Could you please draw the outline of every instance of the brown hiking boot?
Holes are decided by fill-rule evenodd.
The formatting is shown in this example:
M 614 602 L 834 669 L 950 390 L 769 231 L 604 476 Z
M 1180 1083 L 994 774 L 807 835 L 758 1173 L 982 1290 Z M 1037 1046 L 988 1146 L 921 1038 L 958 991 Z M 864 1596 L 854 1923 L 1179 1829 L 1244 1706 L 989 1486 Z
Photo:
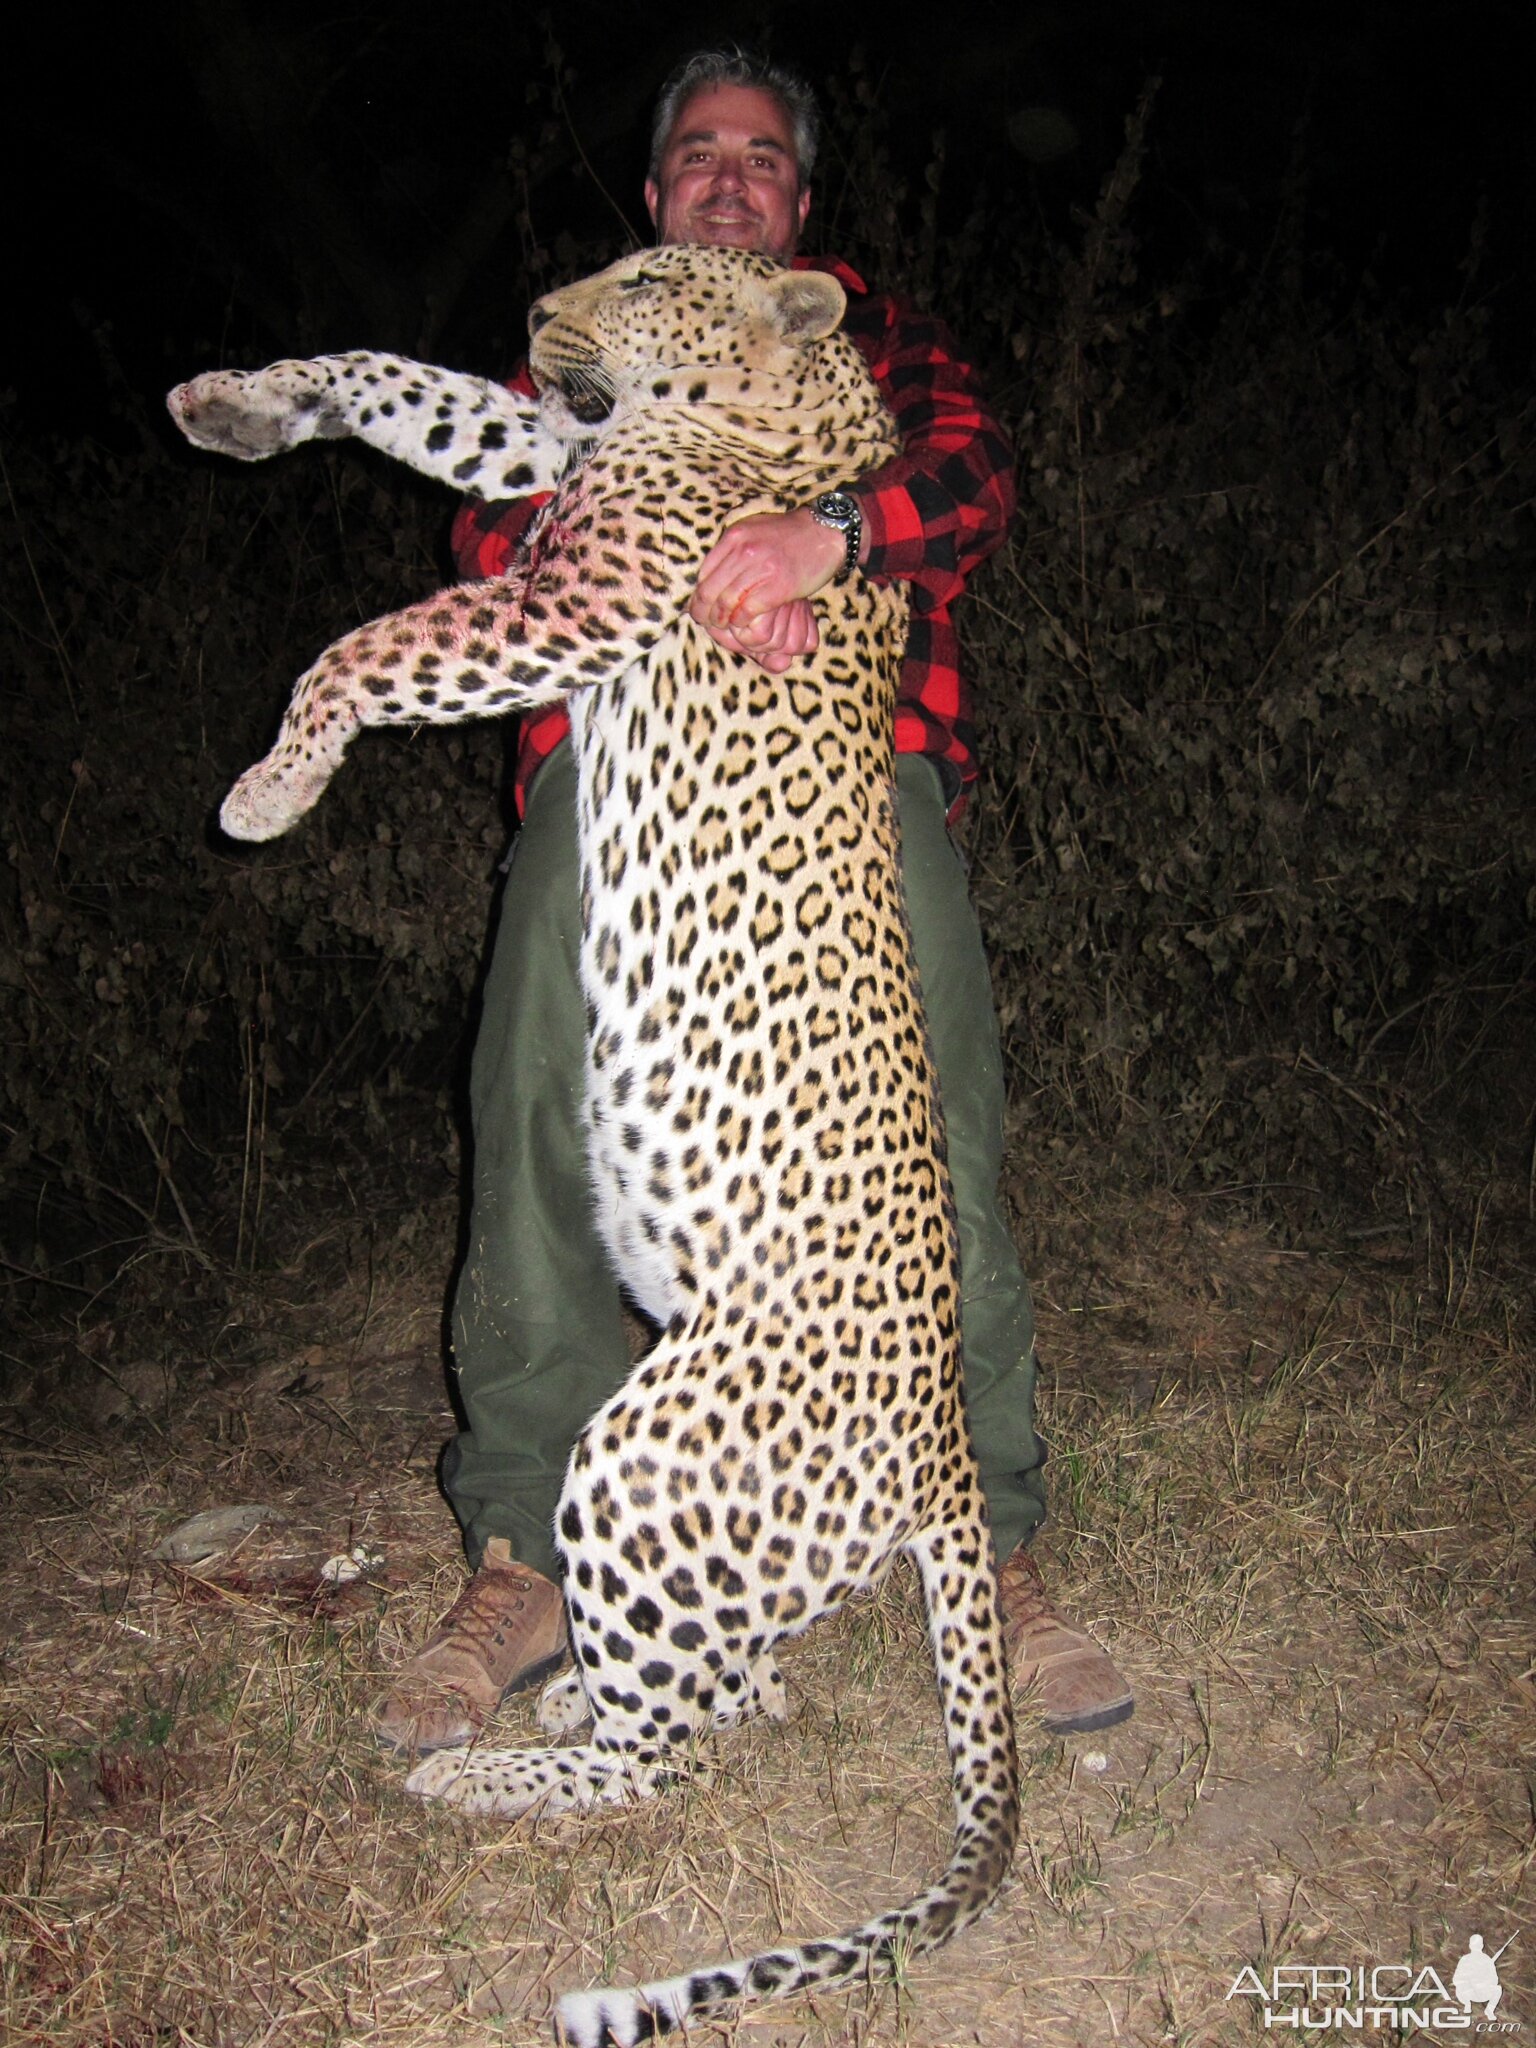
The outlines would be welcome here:
M 568 1637 L 561 1589 L 537 1572 L 513 1560 L 506 1540 L 493 1537 L 487 1544 L 478 1570 L 425 1646 L 405 1667 L 374 1718 L 379 1741 L 398 1750 L 425 1752 L 470 1742 L 509 1693 L 525 1688 L 555 1670 L 564 1660 Z
M 1106 1653 L 1083 1628 L 1069 1621 L 1048 1598 L 1037 1564 L 1020 1547 L 999 1568 L 999 1598 L 1003 1631 L 1015 1691 L 1028 1693 L 1041 1724 L 1049 1734 L 1086 1733 L 1110 1727 L 1130 1718 L 1135 1704 L 1131 1688 Z

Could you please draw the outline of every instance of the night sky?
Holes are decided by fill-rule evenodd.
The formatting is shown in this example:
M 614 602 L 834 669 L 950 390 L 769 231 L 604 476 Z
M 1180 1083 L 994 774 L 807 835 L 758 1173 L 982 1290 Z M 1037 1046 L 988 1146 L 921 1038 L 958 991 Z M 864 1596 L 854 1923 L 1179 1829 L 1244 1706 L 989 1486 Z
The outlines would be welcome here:
M 1302 123 L 1310 239 L 1346 273 L 1437 304 L 1451 298 L 1479 201 L 1489 208 L 1489 254 L 1479 289 L 1492 292 L 1506 355 L 1523 356 L 1533 307 L 1527 247 L 1532 175 L 1529 8 L 1198 4 L 1185 0 L 1081 0 L 1069 7 L 961 3 L 909 12 L 827 7 L 822 0 L 656 10 L 614 0 L 449 14 L 398 1 L 322 13 L 296 0 L 186 0 L 87 34 L 72 21 L 43 63 L 11 69 L 17 284 L 0 378 L 17 392 L 20 420 L 109 435 L 130 392 L 152 398 L 197 367 L 345 346 L 395 346 L 475 369 L 503 369 L 518 350 L 530 274 L 622 247 L 625 219 L 638 232 L 648 113 L 658 83 L 679 53 L 710 39 L 763 40 L 821 85 L 867 78 L 890 115 L 895 172 L 919 181 L 937 130 L 945 135 L 944 205 L 962 208 L 979 187 L 1016 210 L 1022 233 L 1071 233 L 1072 208 L 1090 202 L 1144 81 L 1162 75 L 1139 227 L 1172 266 L 1209 247 L 1262 250 Z M 1015 145 L 1028 108 L 1048 107 L 1066 148 L 1052 163 L 1030 163 Z M 840 178 L 835 129 L 826 191 Z

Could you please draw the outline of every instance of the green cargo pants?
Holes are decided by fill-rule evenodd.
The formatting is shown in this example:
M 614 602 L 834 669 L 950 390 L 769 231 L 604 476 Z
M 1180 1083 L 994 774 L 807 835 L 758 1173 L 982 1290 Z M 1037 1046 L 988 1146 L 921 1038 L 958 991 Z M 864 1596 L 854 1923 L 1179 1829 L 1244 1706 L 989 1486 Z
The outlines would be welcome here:
M 592 1223 L 582 1128 L 585 1011 L 576 967 L 579 924 L 573 756 L 564 745 L 544 764 L 535 781 L 505 890 L 472 1064 L 473 1174 L 468 1245 L 454 1304 L 454 1364 L 467 1426 L 445 1449 L 441 1476 L 474 1566 L 490 1536 L 507 1537 L 514 1556 L 550 1576 L 558 1575 L 551 1526 L 571 1446 L 584 1421 L 619 1387 L 630 1367 L 617 1286 Z M 1003 1077 L 988 973 L 962 867 L 948 836 L 938 773 L 922 756 L 900 756 L 898 774 L 904 872 L 919 971 L 937 1063 L 959 1222 L 965 1390 L 999 1557 L 1006 1557 L 1044 1519 L 1043 1453 L 1033 1427 L 1033 1315 L 1028 1289 L 996 1197 L 1002 1146 Z

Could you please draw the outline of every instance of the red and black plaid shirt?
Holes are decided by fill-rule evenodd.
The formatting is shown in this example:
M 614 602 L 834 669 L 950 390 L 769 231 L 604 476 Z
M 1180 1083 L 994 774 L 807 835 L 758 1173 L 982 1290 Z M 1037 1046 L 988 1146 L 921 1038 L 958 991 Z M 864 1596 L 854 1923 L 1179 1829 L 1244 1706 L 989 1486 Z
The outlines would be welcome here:
M 1001 542 L 1014 509 L 1013 456 L 1007 439 L 943 323 L 868 289 L 839 259 L 797 259 L 796 267 L 830 271 L 849 293 L 843 329 L 863 353 L 904 438 L 903 454 L 856 481 L 867 545 L 862 574 L 908 582 L 912 607 L 895 722 L 896 751 L 926 754 L 935 761 L 956 809 L 976 776 L 970 690 L 960 671 L 958 642 L 950 611 L 971 573 Z M 543 496 L 491 503 L 468 499 L 454 521 L 452 543 L 457 566 L 466 580 L 499 577 L 506 572 Z M 533 774 L 569 730 L 565 710 L 554 707 L 523 721 L 513 784 L 521 816 Z M 534 389 L 525 366 L 508 385 L 531 397 Z

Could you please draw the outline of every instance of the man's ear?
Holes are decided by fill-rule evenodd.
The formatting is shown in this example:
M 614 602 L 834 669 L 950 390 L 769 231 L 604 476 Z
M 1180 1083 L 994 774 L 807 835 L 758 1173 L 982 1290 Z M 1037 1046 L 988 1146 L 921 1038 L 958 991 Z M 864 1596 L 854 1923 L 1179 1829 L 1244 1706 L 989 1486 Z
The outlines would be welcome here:
M 843 316 L 847 298 L 838 280 L 824 272 L 785 270 L 764 282 L 768 316 L 783 340 L 806 344 L 834 333 Z
M 659 203 L 659 185 L 654 178 L 646 178 L 643 189 L 645 202 L 653 225 L 659 229 L 658 209 Z

